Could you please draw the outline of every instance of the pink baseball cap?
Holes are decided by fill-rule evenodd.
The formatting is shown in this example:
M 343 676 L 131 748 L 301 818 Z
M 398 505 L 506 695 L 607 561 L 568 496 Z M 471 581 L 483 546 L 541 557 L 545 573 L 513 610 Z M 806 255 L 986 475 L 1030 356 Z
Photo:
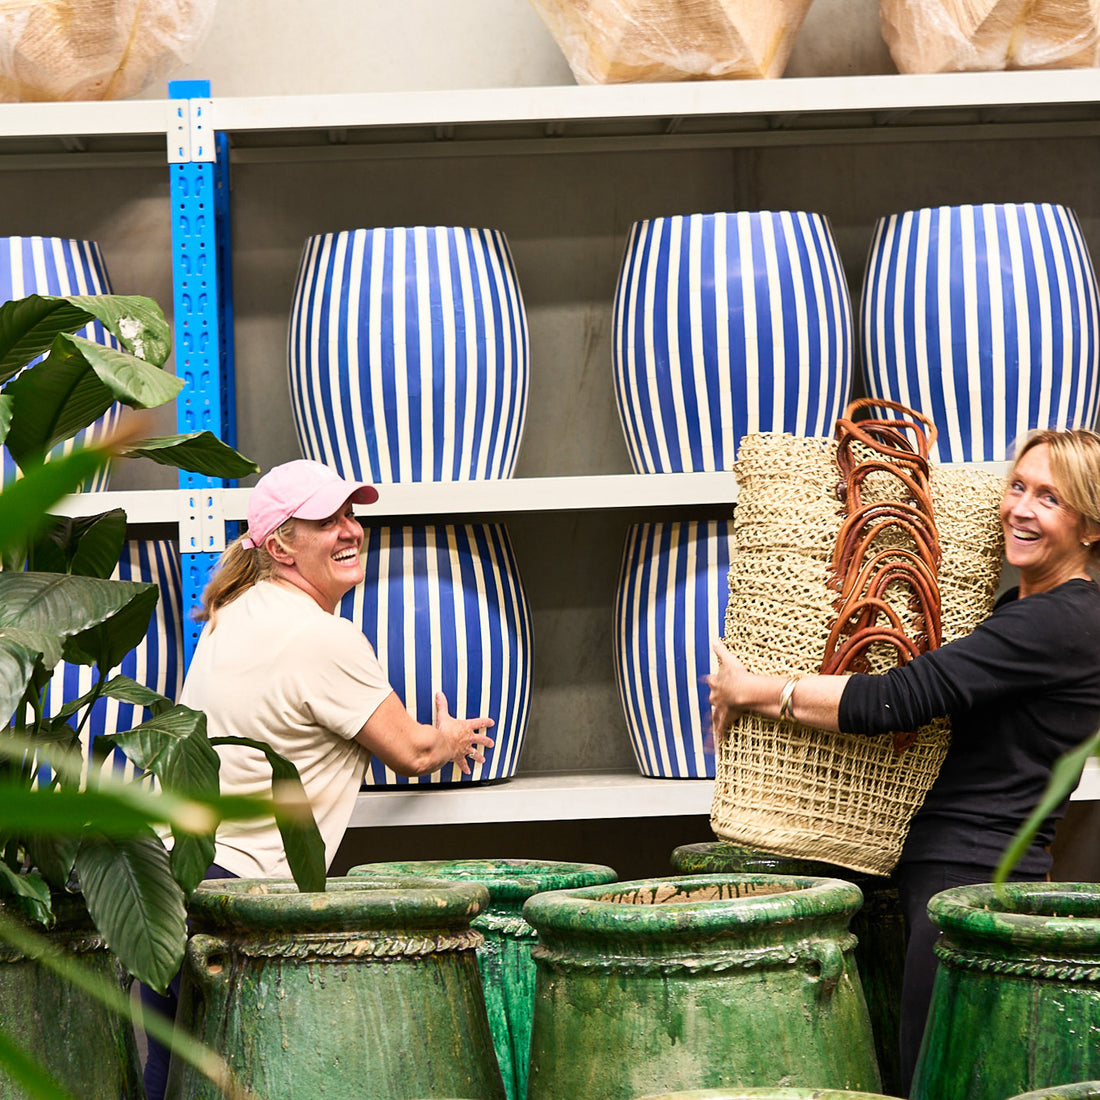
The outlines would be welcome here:
M 248 531 L 240 544 L 246 549 L 263 545 L 267 537 L 290 517 L 315 520 L 327 518 L 349 500 L 359 504 L 370 504 L 378 499 L 378 491 L 369 483 L 346 480 L 328 466 L 312 460 L 301 459 L 275 466 L 259 479 L 250 496 L 247 509 Z

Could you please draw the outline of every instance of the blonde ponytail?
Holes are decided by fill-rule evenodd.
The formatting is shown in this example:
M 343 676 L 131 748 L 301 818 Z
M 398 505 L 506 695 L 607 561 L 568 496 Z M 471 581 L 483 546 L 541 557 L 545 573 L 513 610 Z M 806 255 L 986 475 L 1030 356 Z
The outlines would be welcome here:
M 217 612 L 257 583 L 271 578 L 276 572 L 276 564 L 264 547 L 242 547 L 243 534 L 228 546 L 221 556 L 203 592 L 202 605 L 193 612 L 193 618 L 199 622 L 210 622 L 212 630 L 216 624 Z M 293 541 L 295 524 L 293 517 L 284 522 L 273 534 L 283 546 Z

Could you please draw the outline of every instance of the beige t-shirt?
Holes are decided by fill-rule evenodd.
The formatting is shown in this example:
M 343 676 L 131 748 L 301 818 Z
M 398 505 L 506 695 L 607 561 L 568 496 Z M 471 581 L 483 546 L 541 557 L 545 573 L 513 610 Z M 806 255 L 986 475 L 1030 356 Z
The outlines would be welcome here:
M 236 735 L 264 741 L 296 765 L 324 842 L 328 867 L 347 828 L 370 754 L 354 737 L 392 689 L 370 643 L 353 623 L 325 612 L 306 592 L 261 581 L 218 612 L 215 628 L 205 626 L 190 665 L 179 702 L 207 713 L 209 736 Z M 274 819 L 222 823 L 217 832 L 215 862 L 241 877 L 282 877 L 291 874 Z M 218 746 L 222 793 L 269 795 L 272 772 L 263 754 L 248 747 Z

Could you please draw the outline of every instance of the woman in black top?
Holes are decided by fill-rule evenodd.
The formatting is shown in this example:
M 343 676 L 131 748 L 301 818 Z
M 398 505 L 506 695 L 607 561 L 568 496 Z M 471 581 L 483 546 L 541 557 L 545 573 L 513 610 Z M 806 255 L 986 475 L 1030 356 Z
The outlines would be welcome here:
M 736 714 L 747 711 L 778 718 L 785 695 L 786 715 L 809 727 L 867 735 L 914 730 L 937 716 L 950 715 L 953 733 L 944 765 L 923 806 L 915 815 L 895 875 L 910 928 L 902 998 L 901 1069 L 908 1087 L 922 1038 L 936 964 L 932 949 L 937 933 L 926 913 L 930 896 L 951 886 L 988 882 L 1012 835 L 1039 801 L 1055 760 L 1100 727 L 1100 589 L 1089 573 L 1100 564 L 1100 434 L 1079 430 L 1033 432 L 1018 451 L 1000 507 L 1007 561 L 1019 571 L 1019 587 L 1004 594 L 989 617 L 972 633 L 882 675 L 806 676 L 792 686 L 785 677 L 755 675 L 717 642 L 718 670 L 708 678 L 715 731 L 725 732 Z M 1030 881 L 1045 878 L 1052 863 L 1048 848 L 1064 806 L 1046 820 L 1013 876 Z

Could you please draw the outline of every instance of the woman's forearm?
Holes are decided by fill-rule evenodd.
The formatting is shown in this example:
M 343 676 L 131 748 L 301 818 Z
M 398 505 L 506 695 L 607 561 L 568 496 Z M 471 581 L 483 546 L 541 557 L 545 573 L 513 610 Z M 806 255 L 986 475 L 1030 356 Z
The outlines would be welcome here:
M 772 718 L 779 718 L 785 693 L 787 697 L 787 708 L 785 716 L 805 725 L 832 731 L 838 731 L 839 704 L 847 681 L 846 676 L 824 675 L 811 675 L 793 678 L 752 673 L 719 642 L 714 650 L 719 659 L 719 669 L 707 678 L 717 733 L 721 736 L 737 714 L 748 711 Z

